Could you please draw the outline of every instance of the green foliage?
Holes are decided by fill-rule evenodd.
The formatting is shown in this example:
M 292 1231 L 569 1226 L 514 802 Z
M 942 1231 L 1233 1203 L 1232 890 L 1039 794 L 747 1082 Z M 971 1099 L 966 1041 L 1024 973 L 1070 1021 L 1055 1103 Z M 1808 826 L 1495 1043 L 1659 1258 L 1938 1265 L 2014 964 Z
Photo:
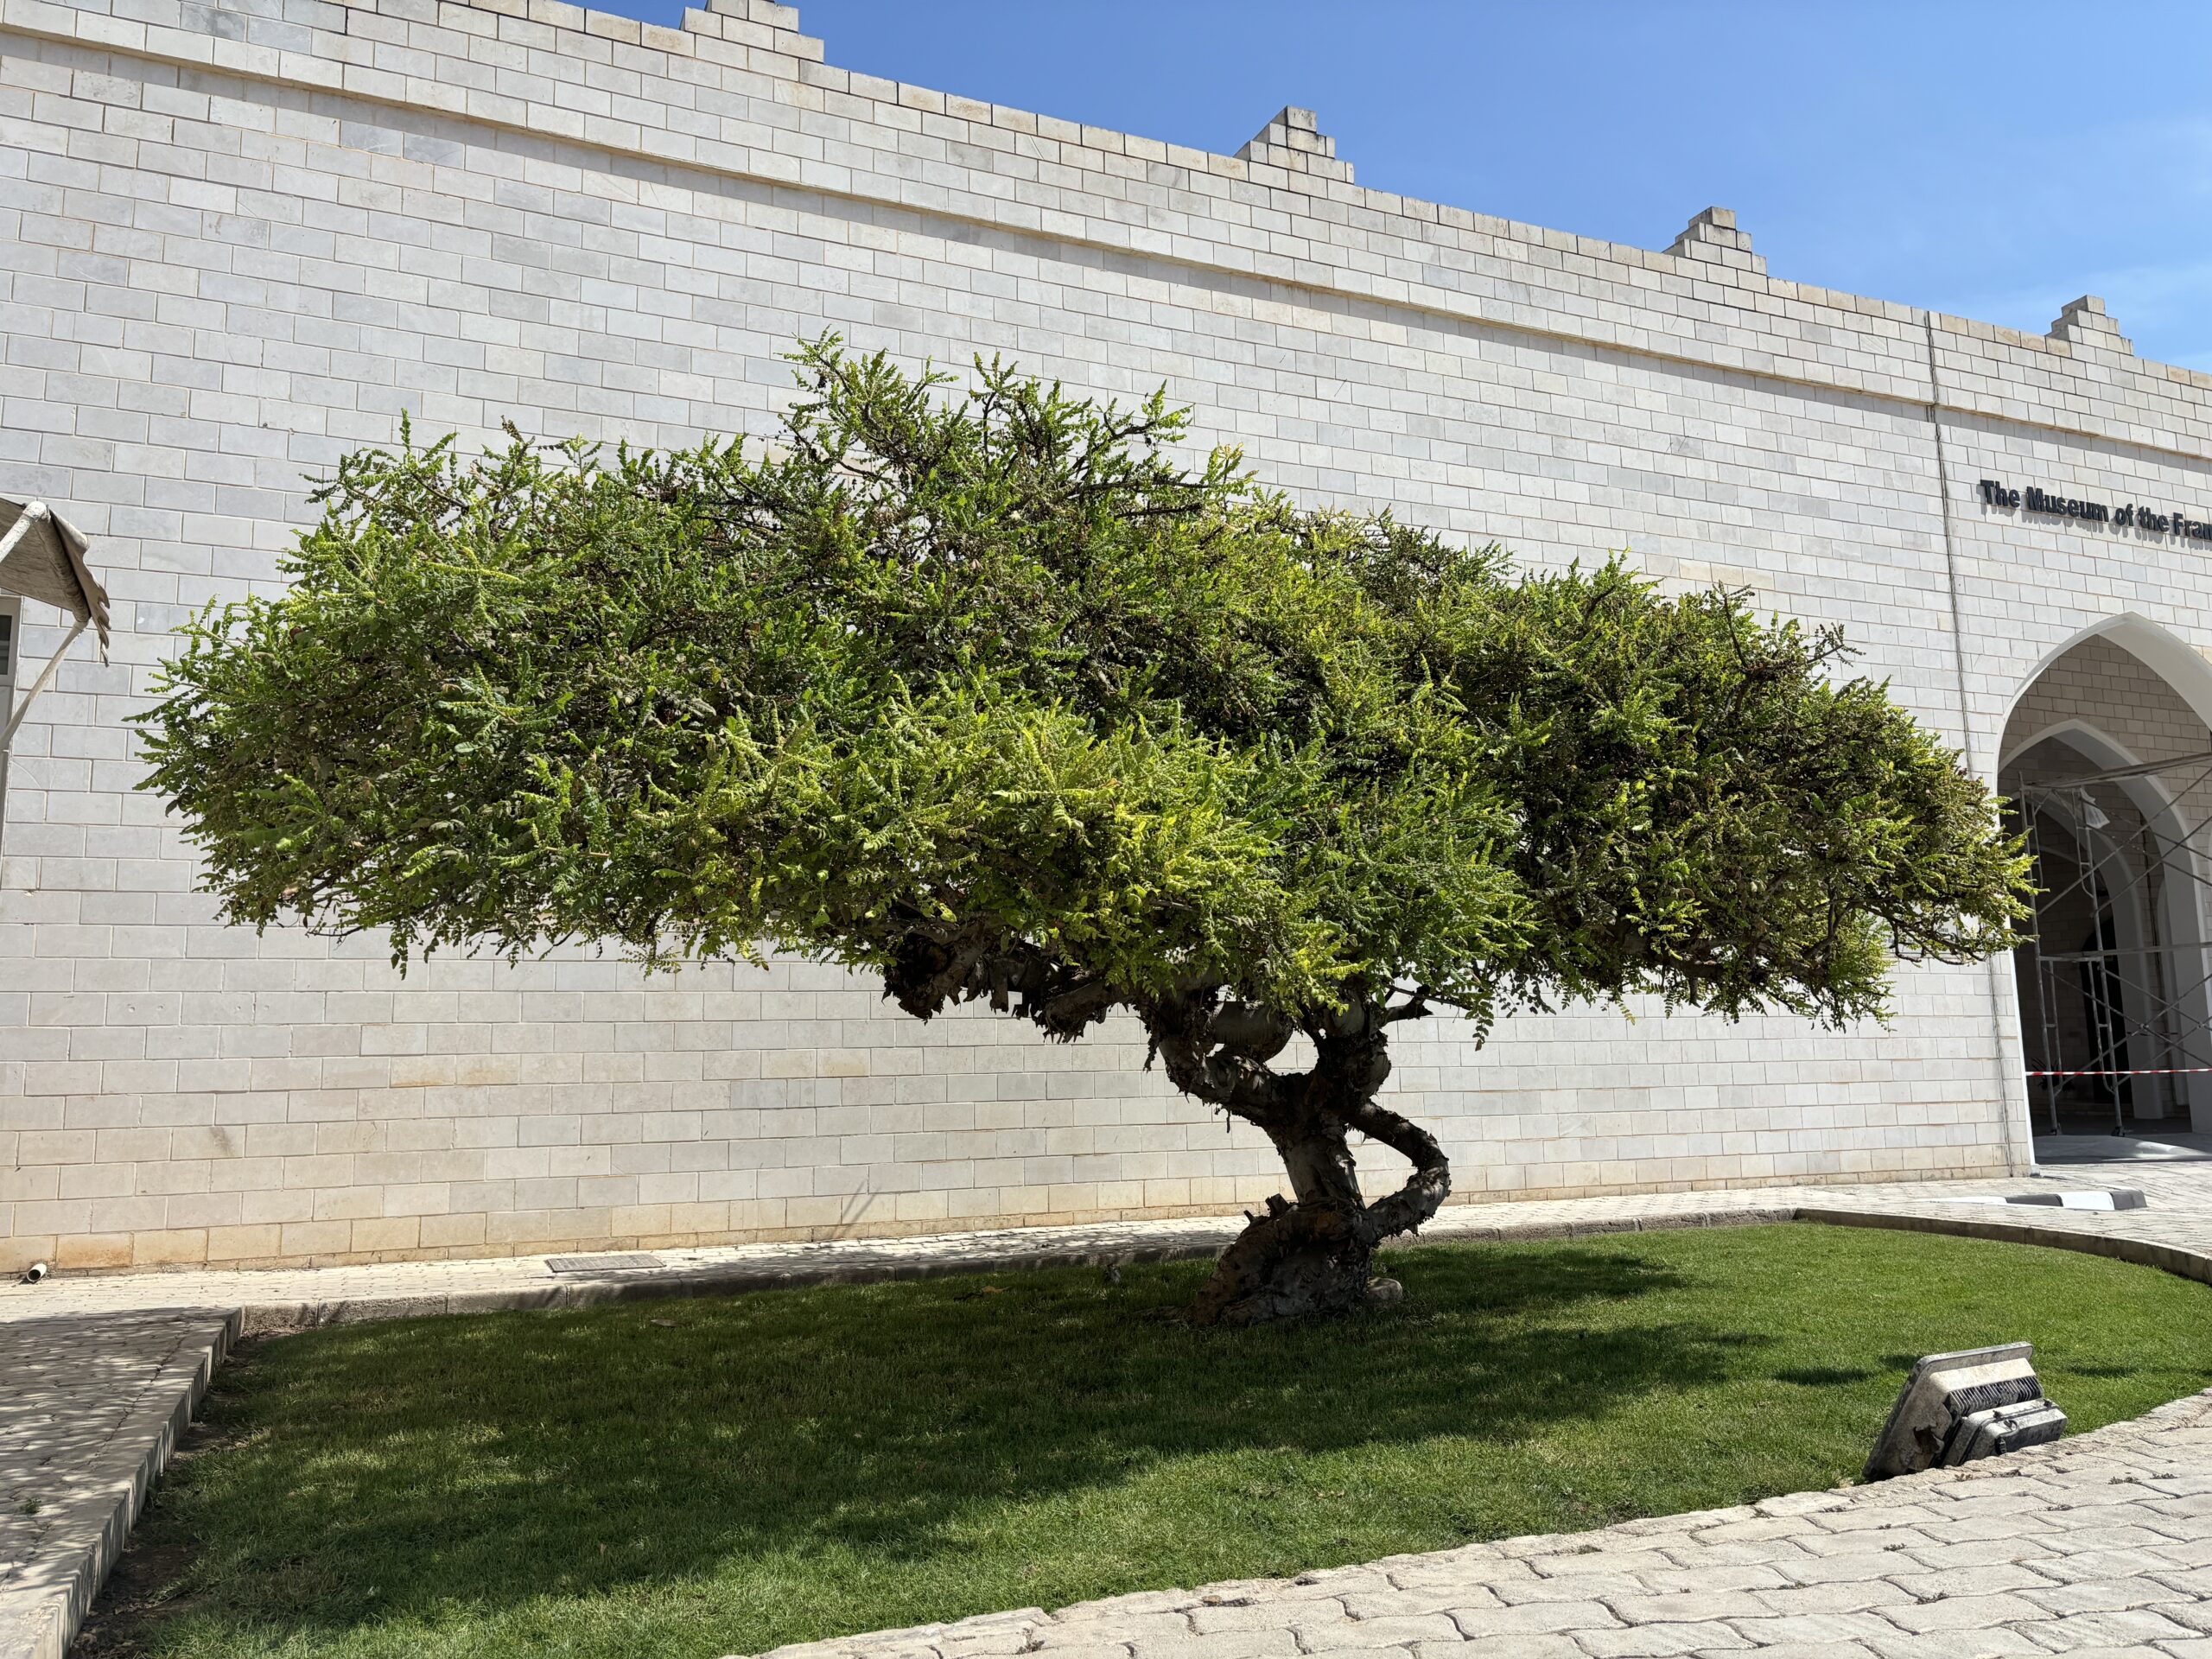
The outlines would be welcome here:
M 1465 550 L 1387 518 L 1301 511 L 1255 483 L 1225 449 L 1193 470 L 1175 457 L 1186 421 L 1158 397 L 1133 411 L 1075 399 L 990 364 L 965 393 L 823 341 L 798 353 L 804 392 L 773 446 L 712 443 L 677 454 L 525 444 L 465 461 L 450 442 L 348 457 L 290 562 L 289 592 L 212 611 L 190 629 L 144 728 L 156 788 L 185 816 L 233 920 L 390 930 L 396 956 L 486 942 L 512 954 L 569 938 L 614 942 L 649 958 L 791 949 L 880 971 L 924 1014 L 957 995 L 1023 995 L 1023 1011 L 1065 1036 L 1114 1004 L 1198 993 L 1262 1006 L 1296 1020 L 1394 986 L 1471 1009 L 1644 991 L 1732 1014 L 1772 1005 L 1838 1020 L 1878 1009 L 1892 951 L 1972 957 L 2008 944 L 2023 873 L 1984 789 L 1873 683 L 1834 682 L 1838 639 L 1754 620 L 1738 594 L 1664 595 L 1622 565 L 1516 580 L 1497 549 Z M 981 963 L 963 987 L 931 972 L 950 959 Z

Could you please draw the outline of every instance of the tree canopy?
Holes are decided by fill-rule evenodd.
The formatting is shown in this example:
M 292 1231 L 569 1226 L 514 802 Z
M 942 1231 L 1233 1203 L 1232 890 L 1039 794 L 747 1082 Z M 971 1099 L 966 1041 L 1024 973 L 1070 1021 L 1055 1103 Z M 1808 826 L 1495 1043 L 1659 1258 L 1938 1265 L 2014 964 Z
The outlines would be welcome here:
M 155 787 L 183 814 L 232 920 L 389 931 L 396 956 L 485 944 L 517 956 L 558 941 L 613 942 L 652 960 L 797 950 L 873 972 L 917 1016 L 978 1000 L 1070 1039 L 1118 1008 L 1136 1014 L 1177 1085 L 1267 1128 L 1291 1163 L 1294 1232 L 1333 1205 L 1355 1235 L 1422 1220 L 1449 1188 L 1441 1166 L 1395 1211 L 1300 1180 L 1310 1121 L 1382 1135 L 1423 1167 L 1429 1153 L 1382 1122 L 1387 1027 L 1438 1007 L 1472 1014 L 1643 993 L 1731 1015 L 1778 1007 L 1834 1023 L 1881 1011 L 1895 955 L 1974 958 L 2010 944 L 2024 875 L 1986 789 L 1874 682 L 1845 677 L 1840 635 L 1758 618 L 1741 593 L 1664 593 L 1621 562 L 1538 575 L 1389 517 L 1300 505 L 1251 477 L 1234 449 L 1189 460 L 1185 411 L 1103 404 L 982 363 L 966 387 L 823 340 L 799 350 L 800 391 L 773 442 L 716 442 L 674 454 L 524 442 L 471 460 L 449 440 L 346 458 L 290 560 L 289 591 L 212 610 L 189 628 L 143 726 Z M 1315 1045 L 1311 1071 L 1280 1073 L 1271 1064 L 1300 1032 Z

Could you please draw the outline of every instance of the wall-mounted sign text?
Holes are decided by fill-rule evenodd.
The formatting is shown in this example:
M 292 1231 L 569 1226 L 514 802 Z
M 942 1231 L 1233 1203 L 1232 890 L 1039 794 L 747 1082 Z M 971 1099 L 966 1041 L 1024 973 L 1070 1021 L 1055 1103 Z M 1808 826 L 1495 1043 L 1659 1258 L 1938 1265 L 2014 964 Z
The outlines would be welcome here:
M 2013 489 L 1999 480 L 1982 479 L 1977 484 L 1985 505 L 2055 516 L 2155 534 L 2173 535 L 2212 543 L 2212 522 L 2197 520 L 2175 509 L 2163 512 L 2149 505 L 2132 503 L 2114 506 L 2105 503 L 2060 496 L 2033 486 Z

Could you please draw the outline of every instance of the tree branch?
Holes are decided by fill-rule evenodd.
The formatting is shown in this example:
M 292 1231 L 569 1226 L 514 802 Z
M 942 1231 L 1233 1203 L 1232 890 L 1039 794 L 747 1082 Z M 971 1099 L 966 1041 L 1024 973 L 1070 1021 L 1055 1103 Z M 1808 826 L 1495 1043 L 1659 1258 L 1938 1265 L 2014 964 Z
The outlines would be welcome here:
M 1369 1100 L 1361 1102 L 1344 1116 L 1347 1124 L 1403 1155 L 1414 1167 L 1411 1176 L 1397 1192 L 1367 1205 L 1364 1223 L 1372 1243 L 1415 1230 L 1435 1214 L 1451 1192 L 1449 1162 L 1435 1137 L 1408 1119 Z
M 1209 991 L 1159 997 L 1138 1008 L 1163 1068 L 1176 1088 L 1271 1131 L 1286 1119 L 1290 1090 L 1306 1079 L 1278 1077 L 1265 1062 L 1287 1041 L 1287 1020 L 1281 1021 L 1280 1041 L 1257 1029 L 1257 1022 L 1272 1017 L 1236 1003 L 1218 1012 L 1212 1006 L 1215 993 Z M 1225 1018 L 1230 1032 L 1245 1041 L 1224 1043 L 1217 1029 Z

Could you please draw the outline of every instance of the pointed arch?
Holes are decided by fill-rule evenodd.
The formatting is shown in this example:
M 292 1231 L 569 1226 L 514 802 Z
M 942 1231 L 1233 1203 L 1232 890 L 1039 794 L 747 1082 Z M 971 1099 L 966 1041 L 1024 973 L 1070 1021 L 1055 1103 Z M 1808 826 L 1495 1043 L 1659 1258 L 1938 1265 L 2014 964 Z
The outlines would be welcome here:
M 2007 699 L 1999 731 L 2003 734 L 2020 701 L 2055 663 L 2088 639 L 2102 637 L 2122 647 L 2165 682 L 2209 729 L 2212 729 L 2212 659 L 2168 628 L 2138 612 L 2126 611 L 2082 627 L 2048 650 L 2017 683 Z

